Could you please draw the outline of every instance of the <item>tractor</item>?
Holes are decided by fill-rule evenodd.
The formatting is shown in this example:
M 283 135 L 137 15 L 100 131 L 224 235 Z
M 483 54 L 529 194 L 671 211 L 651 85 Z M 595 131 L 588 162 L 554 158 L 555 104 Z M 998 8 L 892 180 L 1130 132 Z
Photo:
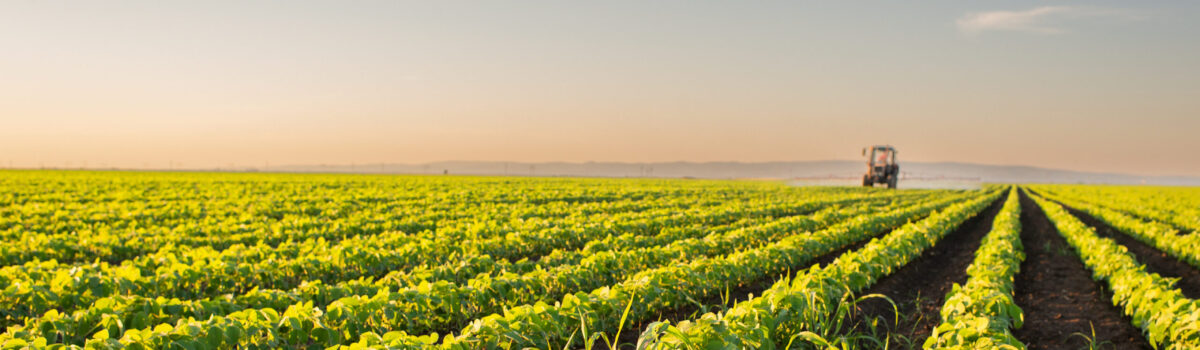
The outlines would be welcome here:
M 868 156 L 868 149 L 870 153 L 868 160 L 868 171 L 863 177 L 863 186 L 872 186 L 875 184 L 887 184 L 888 189 L 895 189 L 896 187 L 899 175 L 899 167 L 896 161 L 896 149 L 889 145 L 876 145 L 871 147 L 863 149 L 863 156 Z

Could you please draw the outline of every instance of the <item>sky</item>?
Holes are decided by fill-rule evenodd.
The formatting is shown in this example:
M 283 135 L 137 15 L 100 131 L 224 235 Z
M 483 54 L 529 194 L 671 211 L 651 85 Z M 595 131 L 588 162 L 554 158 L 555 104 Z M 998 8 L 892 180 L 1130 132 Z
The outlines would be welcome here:
M 288 164 L 415 163 L 450 160 L 543 162 L 776 161 L 859 159 L 861 147 L 886 142 L 899 148 L 900 161 L 950 161 L 1154 175 L 1200 175 L 1200 1 L 1091 2 L 1001 1 L 854 2 L 576 1 L 193 1 L 143 1 L 77 2 L 27 0 L 0 2 L 0 166 L 168 168 L 253 167 Z

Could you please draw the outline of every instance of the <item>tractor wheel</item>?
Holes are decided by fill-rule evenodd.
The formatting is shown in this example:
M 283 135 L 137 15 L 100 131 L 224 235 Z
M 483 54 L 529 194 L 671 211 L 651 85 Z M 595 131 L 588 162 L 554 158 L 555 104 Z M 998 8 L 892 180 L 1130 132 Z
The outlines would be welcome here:
M 897 185 L 897 178 L 894 176 L 890 176 L 892 177 L 889 177 L 887 182 L 888 184 L 888 188 L 891 189 L 895 189 Z

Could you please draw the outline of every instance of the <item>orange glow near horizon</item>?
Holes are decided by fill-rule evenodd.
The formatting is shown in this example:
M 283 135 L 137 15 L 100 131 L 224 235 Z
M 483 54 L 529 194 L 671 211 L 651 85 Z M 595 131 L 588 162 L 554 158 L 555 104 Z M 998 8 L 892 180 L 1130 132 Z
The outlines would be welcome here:
M 78 4 L 68 7 L 33 2 L 14 4 L 0 15 L 0 76 L 0 166 L 39 167 L 205 168 L 273 164 L 419 163 L 448 160 L 544 162 L 764 161 L 857 159 L 862 146 L 879 143 L 897 145 L 901 161 L 950 161 L 1154 175 L 1200 175 L 1200 157 L 1185 150 L 1200 149 L 1200 65 L 1199 5 L 1180 4 L 1134 9 L 1140 17 L 1070 19 L 1027 28 L 971 20 L 966 14 L 1008 7 L 1007 3 L 906 6 L 881 2 L 870 12 L 840 4 L 751 8 L 723 4 L 557 3 L 522 9 L 518 4 L 349 4 L 304 1 L 287 8 L 238 2 L 193 4 Z

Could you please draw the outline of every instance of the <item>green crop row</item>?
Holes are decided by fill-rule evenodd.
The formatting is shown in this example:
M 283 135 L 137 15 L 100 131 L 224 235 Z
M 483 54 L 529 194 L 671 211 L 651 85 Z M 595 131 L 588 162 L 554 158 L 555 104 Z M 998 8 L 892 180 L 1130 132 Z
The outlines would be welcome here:
M 484 255 L 499 259 L 513 259 L 546 254 L 560 248 L 577 248 L 594 239 L 619 232 L 606 222 L 582 222 L 577 229 L 553 227 L 537 232 L 511 234 L 500 237 L 461 241 L 421 239 L 398 233 L 348 239 L 330 246 L 320 240 L 307 241 L 302 253 L 295 258 L 274 256 L 269 247 L 234 249 L 218 252 L 201 249 L 189 250 L 184 260 L 173 254 L 149 255 L 113 267 L 103 263 L 67 268 L 48 262 L 0 269 L 0 285 L 7 285 L 0 293 L 0 306 L 4 306 L 6 322 L 18 322 L 23 318 L 54 309 L 66 312 L 88 305 L 103 297 L 123 295 L 193 299 L 212 297 L 225 293 L 241 294 L 257 289 L 289 289 L 310 281 L 342 281 L 383 275 L 391 271 L 409 271 L 420 266 L 448 264 Z M 803 202 L 764 206 L 756 210 L 738 211 L 739 207 L 701 208 L 682 212 L 669 210 L 642 212 L 639 221 L 617 215 L 621 228 L 659 230 L 669 227 L 702 223 L 728 223 L 746 217 L 777 211 L 781 205 L 804 213 L 828 205 L 858 201 L 858 196 L 828 197 Z
M 557 219 L 575 214 L 602 213 L 648 209 L 665 204 L 704 205 L 720 202 L 704 196 L 682 196 L 669 201 L 644 200 L 649 193 L 614 189 L 595 194 L 594 201 L 581 201 L 579 190 L 557 191 L 550 184 L 537 205 L 522 202 L 502 203 L 491 202 L 487 191 L 473 200 L 442 201 L 432 182 L 416 181 L 331 182 L 287 181 L 274 181 L 275 177 L 262 178 L 252 183 L 203 181 L 209 177 L 169 177 L 170 181 L 121 181 L 105 176 L 86 177 L 78 181 L 53 183 L 58 192 L 51 194 L 26 193 L 46 186 L 43 176 L 29 179 L 6 172 L 0 181 L 16 203 L 0 208 L 0 238 L 9 243 L 0 249 L 0 263 L 6 265 L 39 259 L 69 262 L 100 260 L 113 263 L 167 246 L 209 246 L 219 250 L 234 244 L 278 244 L 286 241 L 322 237 L 329 241 L 396 230 L 418 232 L 426 230 L 463 228 L 456 221 L 497 224 L 535 218 Z
M 460 203 L 454 206 L 425 204 L 419 201 L 392 203 L 376 212 L 329 214 L 322 216 L 301 216 L 306 209 L 302 207 L 289 209 L 290 215 L 275 221 L 268 217 L 260 220 L 229 220 L 198 216 L 172 227 L 89 229 L 68 233 L 48 234 L 36 231 L 21 231 L 8 238 L 6 244 L 0 247 L 0 266 L 50 260 L 67 263 L 100 261 L 115 263 L 140 256 L 155 253 L 165 248 L 178 252 L 194 247 L 208 247 L 221 251 L 235 245 L 265 245 L 275 247 L 281 253 L 286 252 L 290 242 L 295 252 L 295 242 L 318 238 L 334 242 L 350 237 L 362 237 L 393 231 L 416 233 L 435 230 L 441 233 L 463 231 L 471 227 L 489 230 L 464 233 L 474 236 L 497 236 L 508 232 L 534 230 L 552 224 L 599 219 L 603 216 L 626 212 L 634 212 L 666 208 L 676 209 L 697 206 L 694 200 L 638 202 L 625 200 L 620 202 L 587 203 L 583 205 L 600 209 L 592 210 L 563 202 L 547 204 L 542 207 L 525 205 L 483 206 L 477 203 Z M 297 203 L 280 203 L 281 208 L 293 207 Z M 257 227 L 253 232 L 242 232 L 246 226 Z M 469 216 L 451 215 L 447 213 L 473 213 Z M 27 224 L 37 226 L 37 221 Z
M 1125 247 L 1110 239 L 1100 237 L 1089 227 L 1057 204 L 1035 196 L 1034 200 L 1044 210 L 1059 232 L 1078 253 L 1084 263 L 1092 272 L 1095 279 L 1105 281 L 1112 292 L 1114 305 L 1122 307 L 1125 314 L 1130 316 L 1134 324 L 1144 330 L 1150 343 L 1157 349 L 1200 349 L 1200 302 L 1184 297 L 1181 291 L 1174 286 L 1174 281 L 1146 271 L 1146 267 L 1138 263 Z
M 872 191 L 763 191 L 763 184 L 730 183 L 714 186 L 712 182 L 608 181 L 556 179 L 522 179 L 289 175 L 145 174 L 130 173 L 2 171 L 0 175 L 0 233 L 0 266 L 52 259 L 65 263 L 102 261 L 113 263 L 168 247 L 209 247 L 221 251 L 235 244 L 276 246 L 285 242 L 321 238 L 328 242 L 398 230 L 411 233 L 464 231 L 464 235 L 476 237 L 537 229 L 544 222 L 579 221 L 586 217 L 667 208 L 681 209 L 724 205 L 728 203 L 767 203 L 800 196 L 841 193 L 867 196 Z
M 1024 315 L 1013 299 L 1014 279 L 1025 257 L 1020 237 L 1021 230 L 1019 197 L 1015 187 L 1010 190 L 1006 201 L 994 220 L 991 231 L 987 235 L 976 252 L 974 260 L 967 270 L 968 281 L 963 285 L 954 284 L 940 312 L 941 322 L 923 344 L 925 349 L 1025 349 L 1024 345 L 1012 333 L 1012 329 L 1021 328 Z
M 49 318 L 39 318 L 26 322 L 26 329 L 38 329 L 52 323 L 64 342 L 81 344 L 90 334 L 86 333 L 105 318 L 121 319 L 131 328 L 143 328 L 149 324 L 174 323 L 185 317 L 204 318 L 228 314 L 248 307 L 284 309 L 293 304 L 312 303 L 324 308 L 320 300 L 359 295 L 356 299 L 378 303 L 379 298 L 389 306 L 392 315 L 378 314 L 362 323 L 383 331 L 401 327 L 415 329 L 444 326 L 456 322 L 461 324 L 484 313 L 500 311 L 501 306 L 513 306 L 528 301 L 557 297 L 571 291 L 593 288 L 610 283 L 624 274 L 689 256 L 701 256 L 730 251 L 746 245 L 770 240 L 771 236 L 821 225 L 860 213 L 867 213 L 871 200 L 853 210 L 826 210 L 813 218 L 798 217 L 775 221 L 759 227 L 737 230 L 727 234 L 714 234 L 702 239 L 688 239 L 665 247 L 606 252 L 585 258 L 580 264 L 551 270 L 538 270 L 524 275 L 504 274 L 494 277 L 483 275 L 461 285 L 444 281 L 397 289 L 396 280 L 385 279 L 373 284 L 363 283 L 344 286 L 309 285 L 290 292 L 253 292 L 238 297 L 199 301 L 179 301 L 129 296 L 95 303 L 106 307 L 92 307 L 69 316 L 56 313 Z M 375 311 L 370 309 L 362 309 L 356 313 Z
M 639 207 L 629 211 L 622 205 L 618 211 L 565 216 L 551 220 L 532 218 L 504 218 L 504 212 L 481 212 L 472 220 L 461 221 L 429 219 L 441 226 L 438 231 L 424 230 L 413 232 L 386 232 L 380 239 L 405 239 L 399 244 L 424 240 L 478 240 L 498 237 L 517 232 L 529 232 L 542 231 L 556 227 L 565 228 L 587 222 L 603 222 L 622 230 L 635 231 L 659 228 L 651 220 L 670 212 L 693 207 L 689 201 L 667 201 L 651 207 Z M 320 240 L 324 237 L 318 236 L 286 241 L 278 245 L 260 244 L 249 247 L 234 245 L 230 251 L 237 254 L 223 254 L 242 259 L 261 259 L 269 256 L 274 259 L 293 258 L 305 253 L 312 245 L 305 242 Z M 145 254 L 137 261 L 132 262 L 146 273 L 151 273 L 158 267 L 153 262 L 170 258 L 186 262 L 210 259 L 215 249 L 172 244 L 164 246 L 149 254 Z M 103 254 L 107 240 L 131 238 L 122 236 L 117 237 L 102 235 L 87 235 L 88 247 L 81 249 L 71 249 Z M 711 210 L 744 210 L 748 207 L 736 205 L 715 205 L 694 205 L 698 209 L 715 207 Z M 757 201 L 753 203 L 767 210 L 778 209 L 788 204 Z M 353 236 L 347 239 L 374 240 L 372 236 L 343 227 Z M 24 248 L 19 243 L 2 249 L 14 251 Z M 73 268 L 80 265 L 53 264 L 65 269 Z M 255 252 L 259 256 L 246 256 L 247 252 Z M 434 210 L 441 210 L 437 208 L 424 208 Z M 45 264 L 33 264 L 40 267 Z
M 538 303 L 516 307 L 472 322 L 458 336 L 447 334 L 439 347 L 453 349 L 508 348 L 552 348 L 577 347 L 593 341 L 601 334 L 613 334 L 626 325 L 648 320 L 660 313 L 697 305 L 697 301 L 718 295 L 728 288 L 749 283 L 808 264 L 814 259 L 899 226 L 915 217 L 920 217 L 951 204 L 947 202 L 936 202 L 873 215 L 858 216 L 849 221 L 821 231 L 791 236 L 766 246 L 718 257 L 697 259 L 691 262 L 641 272 L 618 284 L 586 293 L 569 294 L 555 304 Z M 365 333 L 354 346 L 378 346 L 400 348 L 423 348 L 437 340 L 436 335 L 414 336 L 402 331 L 394 331 L 380 335 Z
M 624 327 L 627 334 L 648 322 L 716 304 L 731 289 L 754 288 L 833 252 L 980 194 L 974 191 L 883 190 L 866 188 L 799 188 L 766 181 L 706 181 L 483 177 L 0 171 L 0 260 L 0 348 L 146 348 L 161 349 L 442 347 L 455 349 L 588 346 Z
M 1030 187 L 1041 193 L 1054 195 L 1059 198 L 1066 197 L 1082 200 L 1127 214 L 1148 220 L 1171 224 L 1188 232 L 1200 232 L 1200 199 L 1200 190 L 1193 188 L 1171 188 L 1136 186 L 1092 186 L 1070 185 L 1038 185 Z
M 91 327 L 105 330 L 93 332 L 88 346 L 120 345 L 132 348 L 166 348 L 171 344 L 222 347 L 323 347 L 355 340 L 369 342 L 377 338 L 388 338 L 390 343 L 438 337 L 413 337 L 392 332 L 377 337 L 369 332 L 360 337 L 354 332 L 365 328 L 359 318 L 380 319 L 396 315 L 396 310 L 377 296 L 371 299 L 346 298 L 323 310 L 310 303 L 291 305 L 280 315 L 271 309 L 245 310 L 203 320 L 185 319 L 174 324 L 138 329 L 122 328 L 125 321 L 114 317 L 104 318 Z M 911 216 L 935 209 L 927 205 L 874 216 L 860 216 L 845 224 L 817 233 L 796 235 L 766 247 L 739 252 L 727 257 L 699 259 L 691 263 L 660 268 L 640 273 L 611 288 L 601 288 L 590 294 L 580 293 L 566 295 L 561 305 L 570 305 L 584 297 L 595 303 L 604 301 L 603 296 L 621 296 L 600 304 L 589 304 L 598 308 L 581 314 L 573 312 L 584 310 L 574 307 L 554 311 L 568 312 L 578 325 L 579 315 L 586 315 L 591 319 L 600 317 L 601 305 L 625 305 L 627 292 L 635 292 L 653 300 L 652 291 L 675 285 L 663 292 L 654 307 L 661 309 L 687 302 L 685 298 L 694 291 L 714 292 L 727 281 L 747 281 L 752 276 L 758 277 L 796 265 L 805 255 L 810 258 L 822 250 L 831 250 L 885 229 L 890 225 L 898 225 Z M 473 339 L 502 339 L 478 332 L 513 323 L 497 321 L 515 312 L 550 312 L 544 303 L 509 308 L 504 315 L 488 316 L 467 327 L 460 337 L 447 337 L 447 346 L 472 347 Z M 62 340 L 55 328 L 63 325 L 48 321 L 48 326 L 16 332 L 12 341 L 57 343 Z M 563 341 L 570 337 L 567 333 L 553 335 Z M 619 323 L 617 318 L 609 318 L 605 323 L 612 325 Z M 97 305 L 93 308 L 102 308 L 110 305 Z M 637 313 L 646 317 L 650 313 Z
M 637 272 L 670 264 L 686 262 L 690 260 L 726 254 L 745 249 L 751 249 L 793 235 L 816 230 L 861 215 L 870 215 L 878 211 L 868 205 L 824 211 L 818 215 L 777 220 L 760 226 L 683 240 L 664 246 L 599 252 L 584 259 L 578 264 L 531 272 L 523 275 L 509 274 L 497 276 L 482 276 L 462 284 L 444 283 L 424 284 L 384 296 L 358 297 L 360 303 L 398 305 L 403 312 L 391 316 L 365 309 L 356 312 L 361 316 L 365 311 L 374 328 L 361 330 L 383 333 L 389 330 L 402 329 L 412 333 L 443 331 L 459 327 L 473 319 L 520 305 L 541 302 L 551 302 L 573 292 L 590 290 L 618 282 Z
M 1154 247 L 1166 253 L 1195 267 L 1200 268 L 1200 235 L 1194 234 L 1180 235 L 1178 230 L 1168 225 L 1156 222 L 1149 222 L 1109 209 L 1083 201 L 1051 194 L 1043 193 L 1044 197 L 1054 200 L 1081 211 L 1146 244 Z
M 546 257 L 555 257 L 550 261 L 532 262 L 527 260 L 511 263 L 506 260 L 495 260 L 487 255 L 474 256 L 460 262 L 434 266 L 420 266 L 410 271 L 394 271 L 379 280 L 359 279 L 328 285 L 318 281 L 304 283 L 288 291 L 269 289 L 257 289 L 235 296 L 221 296 L 196 300 L 184 300 L 127 295 L 111 296 L 91 303 L 106 306 L 102 308 L 92 307 L 70 313 L 69 324 L 60 325 L 64 339 L 68 342 L 82 343 L 90 334 L 82 333 L 91 329 L 85 325 L 97 323 L 102 317 L 116 317 L 123 320 L 131 328 L 142 328 L 152 324 L 172 323 L 181 318 L 190 317 L 203 318 L 223 315 L 249 308 L 269 308 L 284 309 L 290 305 L 308 301 L 322 307 L 333 301 L 347 296 L 376 294 L 381 290 L 393 290 L 397 288 L 414 287 L 423 283 L 442 281 L 460 282 L 483 275 L 517 273 L 528 273 L 540 268 L 553 267 L 547 263 L 567 264 L 580 261 L 583 257 L 580 250 L 557 250 Z M 36 328 L 48 321 L 38 318 L 29 318 L 24 322 L 25 328 Z M 623 245 L 616 237 L 627 238 L 630 234 L 603 239 L 614 245 Z M 714 232 L 723 232 L 734 227 L 729 225 L 713 228 Z M 51 322 L 62 322 L 63 315 L 56 311 Z M 698 230 L 680 230 L 670 229 L 663 233 L 669 235 L 682 231 L 693 232 Z M 17 307 L 12 311 L 22 311 Z
M 664 322 L 650 325 L 643 334 L 640 342 L 644 349 L 670 349 L 674 348 L 703 349 L 730 348 L 787 349 L 796 341 L 824 342 L 822 329 L 829 327 L 828 315 L 833 314 L 845 300 L 846 296 L 864 290 L 880 278 L 903 266 L 996 200 L 998 193 L 991 193 L 968 201 L 954 205 L 924 220 L 906 225 L 882 238 L 873 240 L 861 249 L 845 253 L 826 267 L 815 266 L 791 279 L 778 282 L 760 296 L 738 304 L 722 313 L 707 313 L 696 319 L 673 325 Z
M 0 171 L 0 241 L 8 242 L 35 235 L 114 234 L 150 240 L 180 237 L 238 237 L 249 232 L 266 237 L 279 233 L 300 238 L 329 233 L 333 236 L 355 236 L 356 226 L 346 220 L 390 224 L 403 222 L 434 229 L 445 219 L 471 218 L 507 220 L 518 218 L 548 218 L 613 209 L 625 211 L 636 210 L 644 203 L 675 202 L 692 206 L 703 206 L 733 201 L 760 200 L 812 194 L 848 193 L 867 194 L 873 191 L 850 189 L 790 189 L 766 182 L 737 182 L 640 180 L 540 179 L 461 177 L 299 175 L 20 171 Z

